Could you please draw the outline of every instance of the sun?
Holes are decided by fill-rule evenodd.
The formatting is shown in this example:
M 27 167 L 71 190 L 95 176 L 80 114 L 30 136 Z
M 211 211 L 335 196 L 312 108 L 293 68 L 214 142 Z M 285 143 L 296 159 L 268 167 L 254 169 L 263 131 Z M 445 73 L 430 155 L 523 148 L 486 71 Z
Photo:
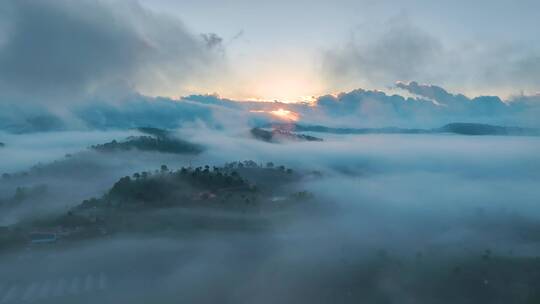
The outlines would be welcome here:
M 269 114 L 281 120 L 293 122 L 294 121 L 298 121 L 300 117 L 300 115 L 294 111 L 286 110 L 282 108 L 279 108 L 275 110 L 251 110 L 248 112 L 257 113 L 262 113 Z
M 298 113 L 280 108 L 276 110 L 269 111 L 270 114 L 284 120 L 293 121 L 298 121 L 299 117 Z

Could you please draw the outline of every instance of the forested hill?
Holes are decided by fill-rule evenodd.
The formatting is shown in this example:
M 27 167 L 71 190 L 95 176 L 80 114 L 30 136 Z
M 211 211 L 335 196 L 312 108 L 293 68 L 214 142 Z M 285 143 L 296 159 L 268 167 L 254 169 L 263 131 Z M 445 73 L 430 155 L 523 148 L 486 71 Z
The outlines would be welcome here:
M 203 151 L 203 146 L 189 142 L 178 138 L 172 135 L 169 131 L 155 128 L 138 128 L 139 131 L 149 135 L 137 136 L 132 136 L 122 141 L 113 140 L 113 141 L 107 143 L 91 146 L 91 149 L 102 152 L 109 152 L 133 150 L 148 151 L 178 154 L 197 154 Z
M 122 178 L 114 184 L 110 190 L 101 198 L 84 201 L 76 210 L 91 208 L 155 208 L 184 206 L 212 206 L 215 202 L 219 206 L 238 206 L 237 202 L 249 204 L 262 200 L 277 193 L 281 194 L 284 188 L 301 179 L 300 174 L 283 166 L 275 166 L 271 163 L 261 166 L 252 161 L 228 163 L 222 167 L 208 166 L 194 168 L 190 167 L 184 167 L 175 171 L 162 164 L 160 170 L 139 172 Z
M 271 130 L 272 131 L 259 128 L 254 128 L 250 131 L 252 136 L 256 139 L 268 142 L 276 143 L 286 141 L 323 141 L 323 139 L 309 135 L 299 134 L 294 133 L 287 130 L 282 129 L 278 128 Z
M 253 161 L 231 162 L 221 166 L 183 167 L 177 170 L 170 170 L 165 164 L 155 171 L 145 171 L 121 178 L 104 194 L 98 198 L 89 198 L 59 216 L 38 218 L 29 222 L 23 222 L 9 229 L 8 237 L 10 246 L 24 245 L 32 231 L 54 231 L 62 241 L 72 241 L 105 236 L 116 233 L 166 233 L 171 232 L 178 233 L 209 229 L 220 231 L 234 229 L 264 229 L 270 225 L 269 218 L 272 214 L 279 214 L 278 221 L 284 220 L 282 212 L 310 204 L 313 200 L 312 194 L 302 189 L 300 181 L 306 178 L 316 178 L 320 176 L 318 172 L 301 173 L 284 166 L 277 166 L 270 162 L 263 165 Z

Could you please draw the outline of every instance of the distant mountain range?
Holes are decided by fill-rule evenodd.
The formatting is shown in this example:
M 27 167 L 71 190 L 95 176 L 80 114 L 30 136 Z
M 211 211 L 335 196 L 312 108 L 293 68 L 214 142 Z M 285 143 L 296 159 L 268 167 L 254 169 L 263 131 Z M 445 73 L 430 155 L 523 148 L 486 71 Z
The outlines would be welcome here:
M 437 129 L 434 129 L 433 132 L 438 133 L 453 133 L 465 135 L 501 135 L 524 136 L 540 136 L 540 130 L 532 128 L 526 128 L 507 126 L 501 126 L 484 124 L 470 123 L 451 123 Z
M 336 128 L 318 125 L 284 124 L 272 124 L 271 127 L 278 130 L 284 130 L 298 132 L 313 132 L 337 134 L 428 134 L 451 133 L 463 135 L 490 135 L 523 136 L 540 136 L 540 129 L 503 126 L 475 123 L 450 123 L 438 128 L 429 129 L 389 127 L 381 128 Z

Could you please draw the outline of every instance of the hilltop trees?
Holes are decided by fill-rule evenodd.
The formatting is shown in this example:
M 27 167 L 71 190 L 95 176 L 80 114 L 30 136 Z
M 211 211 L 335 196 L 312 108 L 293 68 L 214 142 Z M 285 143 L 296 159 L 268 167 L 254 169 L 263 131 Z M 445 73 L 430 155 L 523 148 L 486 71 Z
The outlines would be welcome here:
M 91 146 L 91 149 L 101 152 L 125 151 L 135 149 L 143 151 L 154 151 L 166 153 L 183 154 L 197 154 L 202 151 L 202 147 L 198 145 L 182 140 L 176 138 L 168 137 L 138 136 L 136 137 L 131 137 L 124 141 L 120 142 L 114 140 L 110 142 L 103 144 Z
M 84 201 L 80 208 L 84 209 L 97 206 L 124 206 L 137 205 L 151 207 L 161 207 L 188 204 L 201 200 L 208 200 L 219 195 L 226 201 L 232 198 L 231 194 L 237 193 L 242 194 L 241 201 L 252 202 L 256 201 L 255 197 L 246 197 L 247 193 L 260 193 L 261 187 L 267 191 L 273 189 L 280 183 L 291 181 L 292 169 L 287 169 L 283 165 L 273 169 L 273 164 L 264 167 L 251 160 L 228 163 L 221 167 L 207 165 L 196 167 L 183 167 L 177 170 L 170 170 L 167 165 L 161 165 L 159 170 L 138 172 L 130 176 L 123 177 L 117 181 L 103 198 Z M 254 174 L 258 179 L 257 184 L 249 181 L 243 174 Z

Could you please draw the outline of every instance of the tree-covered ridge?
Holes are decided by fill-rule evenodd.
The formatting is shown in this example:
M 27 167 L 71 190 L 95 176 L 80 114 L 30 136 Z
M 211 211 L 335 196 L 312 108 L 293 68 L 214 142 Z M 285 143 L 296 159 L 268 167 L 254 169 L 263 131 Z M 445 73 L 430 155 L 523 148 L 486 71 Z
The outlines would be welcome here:
M 80 229 L 94 235 L 102 230 L 131 232 L 133 222 L 142 221 L 149 227 L 161 226 L 165 219 L 175 221 L 182 221 L 182 217 L 169 218 L 179 210 L 188 210 L 211 209 L 246 215 L 250 214 L 254 215 L 283 209 L 311 199 L 312 195 L 306 191 L 301 191 L 289 186 L 300 179 L 301 175 L 289 168 L 268 163 L 263 166 L 251 161 L 229 163 L 221 167 L 213 166 L 183 167 L 177 170 L 171 170 L 164 164 L 159 170 L 139 172 L 119 179 L 101 198 L 93 198 L 86 200 L 55 220 L 38 224 L 53 227 L 61 227 L 65 229 Z M 208 225 L 215 225 L 215 219 L 205 215 L 198 219 Z M 169 210 L 155 218 L 151 218 L 151 214 L 159 213 L 163 210 Z M 236 227 L 236 221 L 227 221 L 227 227 Z M 146 230 L 142 225 L 136 231 Z M 120 221 L 128 221 L 129 225 Z
M 195 201 L 208 199 L 217 195 L 213 193 L 224 192 L 231 193 L 235 192 L 254 193 L 258 190 L 255 185 L 251 184 L 240 176 L 236 171 L 229 172 L 216 167 L 210 168 L 209 166 L 193 168 L 182 168 L 176 171 L 170 171 L 164 164 L 158 172 L 147 172 L 135 173 L 132 177 L 126 176 L 117 181 L 103 199 L 109 204 L 120 206 L 124 206 L 132 204 L 141 204 L 147 207 L 161 207 L 181 205 L 190 205 Z
M 154 136 L 158 138 L 166 138 L 171 136 L 171 132 L 169 130 L 151 127 L 140 127 L 135 129 L 139 131 L 140 132 L 149 135 Z
M 259 128 L 252 128 L 250 132 L 253 137 L 259 140 L 270 142 L 293 141 L 323 141 L 323 139 L 316 137 L 308 135 L 302 134 L 298 134 L 285 130 L 277 128 L 270 131 Z
M 158 135 L 158 133 L 153 133 L 154 136 L 132 136 L 123 141 L 118 141 L 114 140 L 108 143 L 91 146 L 91 149 L 101 152 L 105 152 L 126 151 L 135 149 L 142 151 L 152 151 L 165 153 L 182 154 L 197 154 L 203 151 L 202 146 L 183 140 L 167 135 L 169 134 L 163 133 Z M 161 129 L 152 129 L 152 132 Z
M 171 170 L 163 164 L 159 170 L 138 172 L 130 176 L 126 176 L 117 181 L 112 187 L 102 198 L 84 201 L 78 208 L 101 207 L 123 207 L 134 206 L 156 208 L 178 206 L 190 206 L 197 202 L 208 201 L 226 203 L 239 194 L 243 202 L 248 203 L 256 201 L 258 196 L 267 195 L 280 190 L 281 187 L 299 179 L 299 175 L 291 169 L 283 166 L 274 166 L 271 162 L 263 166 L 251 161 L 226 163 L 223 167 L 212 166 L 188 167 L 183 167 L 177 170 Z
M 494 125 L 478 123 L 466 123 L 457 122 L 450 123 L 438 128 L 404 128 L 394 127 L 372 128 L 341 128 L 329 127 L 321 125 L 307 125 L 292 123 L 274 123 L 268 126 L 287 132 L 312 132 L 338 134 L 356 134 L 360 135 L 367 134 L 434 134 L 449 133 L 463 135 L 481 135 L 526 136 L 540 136 L 540 130 L 536 128 L 527 128 L 510 126 Z
M 433 130 L 436 132 L 447 133 L 453 133 L 463 135 L 502 135 L 525 136 L 536 136 L 540 135 L 540 130 L 531 128 L 526 128 L 506 126 L 501 126 L 485 124 L 473 123 L 450 123 L 438 129 Z
M 171 170 L 164 164 L 158 170 L 138 172 L 121 178 L 101 197 L 88 199 L 58 216 L 37 219 L 10 227 L 7 234 L 13 236 L 13 244 L 24 245 L 32 231 L 54 231 L 63 240 L 74 240 L 98 237 L 118 232 L 135 233 L 174 231 L 180 232 L 201 229 L 258 229 L 269 224 L 266 218 L 261 216 L 275 213 L 308 201 L 313 198 L 312 194 L 293 186 L 305 176 L 283 165 L 277 166 L 270 162 L 263 165 L 252 161 L 236 161 L 218 167 L 214 166 L 184 167 L 177 170 Z M 12 199 L 14 201 L 23 199 L 27 195 L 37 193 L 47 189 L 20 189 Z M 235 216 L 223 216 L 218 214 L 230 214 Z M 201 211 L 198 216 L 191 213 Z M 207 210 L 219 211 L 213 213 Z
M 137 130 L 148 135 L 127 137 L 124 141 L 113 140 L 110 142 L 91 146 L 86 150 L 71 154 L 66 154 L 64 158 L 58 159 L 48 163 L 39 163 L 31 167 L 29 170 L 17 172 L 0 172 L 0 177 L 4 179 L 16 178 L 32 176 L 49 176 L 83 175 L 89 177 L 93 177 L 98 174 L 100 165 L 93 161 L 90 152 L 111 152 L 137 150 L 141 151 L 177 154 L 198 154 L 204 150 L 203 146 L 174 137 L 169 131 L 161 129 L 147 127 L 145 128 L 138 128 Z

